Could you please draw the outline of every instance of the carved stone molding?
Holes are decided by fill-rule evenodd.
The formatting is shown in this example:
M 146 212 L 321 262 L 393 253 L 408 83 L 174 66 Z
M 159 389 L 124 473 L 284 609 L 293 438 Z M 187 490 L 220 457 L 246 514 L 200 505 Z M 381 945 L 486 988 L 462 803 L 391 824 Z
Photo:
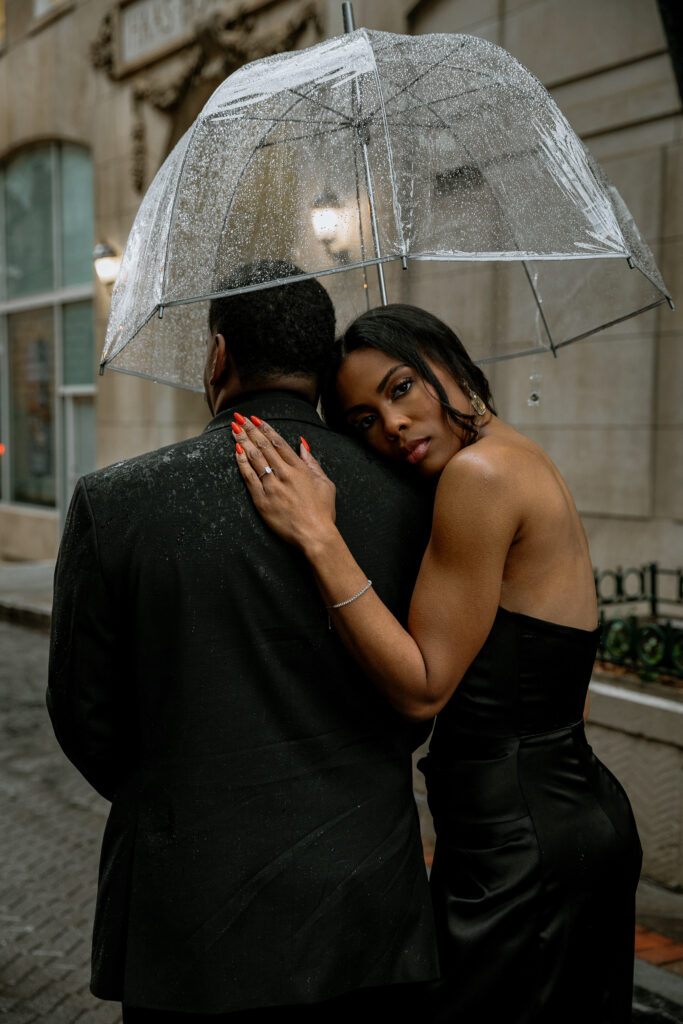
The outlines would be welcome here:
M 312 30 L 317 41 L 322 37 L 323 27 L 317 0 L 270 0 L 257 9 L 239 9 L 231 16 L 217 13 L 195 24 L 187 41 L 178 52 L 130 78 L 133 108 L 131 139 L 131 174 L 135 191 L 141 194 L 145 187 L 147 153 L 144 108 L 146 104 L 171 118 L 168 152 L 196 114 L 191 100 L 201 99 L 200 108 L 216 86 L 241 65 L 263 57 L 294 49 L 307 31 Z M 116 69 L 116 8 L 103 18 L 91 48 L 91 63 L 114 81 L 121 81 Z M 282 16 L 265 28 L 260 14 L 282 7 Z
M 105 15 L 100 24 L 97 35 L 90 46 L 91 65 L 98 70 L 104 70 L 113 78 L 114 54 L 114 43 L 113 10 Z

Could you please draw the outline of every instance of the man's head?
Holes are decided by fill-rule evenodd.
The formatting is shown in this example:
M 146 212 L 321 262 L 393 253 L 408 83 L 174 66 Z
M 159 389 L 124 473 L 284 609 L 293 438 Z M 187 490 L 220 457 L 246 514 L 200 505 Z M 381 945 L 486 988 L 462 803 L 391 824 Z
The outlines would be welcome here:
M 214 414 L 244 392 L 263 387 L 287 387 L 315 397 L 321 372 L 334 340 L 335 315 L 332 303 L 325 289 L 313 278 L 225 296 L 211 301 L 209 312 L 209 348 L 205 374 L 205 387 L 210 408 Z M 303 271 L 288 262 L 269 260 L 242 267 L 225 281 L 223 287 L 234 289 L 300 275 Z

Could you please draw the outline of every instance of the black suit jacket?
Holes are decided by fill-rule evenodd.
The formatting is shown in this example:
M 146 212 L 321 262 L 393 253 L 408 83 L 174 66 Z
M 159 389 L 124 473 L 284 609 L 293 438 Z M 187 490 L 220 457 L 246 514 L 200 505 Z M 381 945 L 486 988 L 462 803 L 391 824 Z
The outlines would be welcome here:
M 230 410 L 218 414 L 201 436 L 96 472 L 80 480 L 74 493 L 56 567 L 48 704 L 58 741 L 78 769 L 112 805 L 103 841 L 93 947 L 92 992 L 136 1006 L 205 1013 L 324 1000 L 355 988 L 430 979 L 437 973 L 432 923 L 411 781 L 411 748 L 421 739 L 393 713 L 344 650 L 332 630 L 307 562 L 262 523 L 236 470 Z M 429 526 L 429 501 L 351 441 L 326 429 L 311 405 L 291 393 L 267 391 L 247 397 L 236 408 L 268 419 L 294 446 L 302 433 L 337 486 L 338 525 L 381 597 L 401 615 L 405 613 Z

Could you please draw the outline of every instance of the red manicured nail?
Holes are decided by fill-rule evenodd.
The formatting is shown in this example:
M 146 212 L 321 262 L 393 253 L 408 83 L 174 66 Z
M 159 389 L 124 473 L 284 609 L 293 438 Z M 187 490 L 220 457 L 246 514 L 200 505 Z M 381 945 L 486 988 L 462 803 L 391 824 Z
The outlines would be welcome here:
M 240 444 L 236 442 L 236 452 L 241 455 L 244 454 L 244 450 Z
M 310 447 L 308 443 L 304 437 L 300 435 L 300 440 L 303 445 L 308 452 L 312 451 L 311 450 Z
M 240 434 L 242 431 L 242 429 L 237 423 L 233 422 L 231 424 L 232 430 L 234 434 Z
M 242 425 L 246 422 L 246 418 L 238 412 L 235 412 L 234 417 L 238 424 Z
M 257 427 L 261 427 L 263 422 L 259 417 L 252 415 L 250 418 L 253 424 L 257 426 Z

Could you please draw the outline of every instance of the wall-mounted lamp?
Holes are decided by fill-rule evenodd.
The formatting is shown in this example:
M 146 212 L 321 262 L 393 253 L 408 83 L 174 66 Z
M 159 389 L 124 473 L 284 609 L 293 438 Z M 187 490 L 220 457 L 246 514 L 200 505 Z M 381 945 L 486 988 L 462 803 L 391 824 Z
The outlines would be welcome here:
M 116 254 L 115 250 L 106 242 L 101 242 L 96 245 L 93 254 L 94 267 L 98 278 L 103 284 L 111 284 L 115 281 L 119 271 L 121 263 L 121 256 Z
M 317 239 L 323 244 L 331 258 L 336 262 L 342 264 L 350 262 L 349 244 L 352 227 L 352 212 L 344 206 L 334 192 L 328 189 L 319 195 L 312 203 L 312 221 L 313 231 Z

